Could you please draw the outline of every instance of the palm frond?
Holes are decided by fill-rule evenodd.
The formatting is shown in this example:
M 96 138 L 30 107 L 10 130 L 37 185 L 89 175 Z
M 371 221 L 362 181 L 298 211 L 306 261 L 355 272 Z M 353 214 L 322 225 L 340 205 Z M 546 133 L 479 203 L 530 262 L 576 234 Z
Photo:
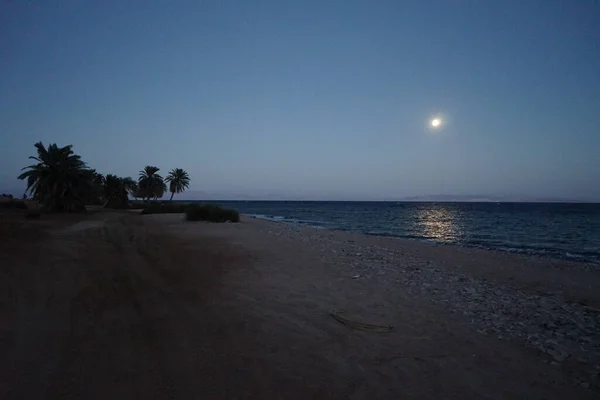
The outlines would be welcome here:
M 74 154 L 70 145 L 59 148 L 56 144 L 51 144 L 46 148 L 41 141 L 33 145 L 37 152 L 37 157 L 33 156 L 28 158 L 39 162 L 24 168 L 18 178 L 22 180 L 27 180 L 27 191 L 31 192 L 33 197 L 43 202 L 47 208 L 68 211 L 83 207 L 82 199 L 90 189 L 93 175 L 79 155 Z

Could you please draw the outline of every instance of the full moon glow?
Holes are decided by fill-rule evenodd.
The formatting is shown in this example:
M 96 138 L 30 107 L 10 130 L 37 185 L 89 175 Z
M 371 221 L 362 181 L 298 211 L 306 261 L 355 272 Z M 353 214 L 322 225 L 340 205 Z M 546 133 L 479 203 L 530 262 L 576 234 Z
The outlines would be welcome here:
M 433 128 L 436 128 L 440 126 L 442 122 L 439 118 L 433 118 L 430 123 Z

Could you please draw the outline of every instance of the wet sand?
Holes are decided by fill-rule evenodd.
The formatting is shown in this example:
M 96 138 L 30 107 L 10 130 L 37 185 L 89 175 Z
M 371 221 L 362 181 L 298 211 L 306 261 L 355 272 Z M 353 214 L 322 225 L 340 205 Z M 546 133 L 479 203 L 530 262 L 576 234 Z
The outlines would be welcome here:
M 1 271 L 0 282 L 0 398 L 26 398 L 206 398 L 210 399 L 273 398 L 345 398 L 349 399 L 396 398 L 593 398 L 598 395 L 597 357 L 599 273 L 579 265 L 496 253 L 312 229 L 247 219 L 238 224 L 185 223 L 179 215 L 144 216 L 112 212 L 87 216 L 45 217 L 38 221 L 4 218 L 0 230 Z M 352 329 L 331 318 L 330 310 L 343 310 L 350 320 L 394 327 L 388 334 Z

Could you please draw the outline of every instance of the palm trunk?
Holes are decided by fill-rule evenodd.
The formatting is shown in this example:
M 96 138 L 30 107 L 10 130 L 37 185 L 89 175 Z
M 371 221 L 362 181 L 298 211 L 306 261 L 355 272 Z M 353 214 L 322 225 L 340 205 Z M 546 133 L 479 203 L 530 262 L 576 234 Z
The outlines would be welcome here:
M 107 206 L 111 200 L 113 196 L 111 194 L 106 201 L 102 206 L 102 208 L 106 208 Z
M 169 202 L 171 202 L 173 197 L 175 193 L 176 192 L 171 192 L 171 196 L 170 197 Z

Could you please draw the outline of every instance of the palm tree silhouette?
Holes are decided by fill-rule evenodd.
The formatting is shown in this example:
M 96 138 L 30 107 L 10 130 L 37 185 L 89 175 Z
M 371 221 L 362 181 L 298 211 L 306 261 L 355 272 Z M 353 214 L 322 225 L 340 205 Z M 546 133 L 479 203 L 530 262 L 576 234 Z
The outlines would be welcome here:
M 162 177 L 157 173 L 160 169 L 154 166 L 147 166 L 142 170 L 140 171 L 138 183 L 139 187 L 139 192 L 143 198 L 147 199 L 148 202 L 151 197 L 155 199 L 162 196 L 166 190 L 166 186 L 164 182 Z
M 171 194 L 169 201 L 171 201 L 175 193 L 181 193 L 189 187 L 190 179 L 188 173 L 184 170 L 180 168 L 176 168 L 171 170 L 165 179 L 165 182 L 169 183 L 169 190 Z
M 46 148 L 41 141 L 34 145 L 37 151 L 37 157 L 29 156 L 38 163 L 22 168 L 26 171 L 19 175 L 17 179 L 27 180 L 27 186 L 26 193 L 30 192 L 34 200 L 38 201 L 50 211 L 78 211 L 85 210 L 85 201 L 92 189 L 93 173 L 81 159 L 79 155 L 73 154 L 72 145 L 59 147 L 55 144 L 51 144 Z

